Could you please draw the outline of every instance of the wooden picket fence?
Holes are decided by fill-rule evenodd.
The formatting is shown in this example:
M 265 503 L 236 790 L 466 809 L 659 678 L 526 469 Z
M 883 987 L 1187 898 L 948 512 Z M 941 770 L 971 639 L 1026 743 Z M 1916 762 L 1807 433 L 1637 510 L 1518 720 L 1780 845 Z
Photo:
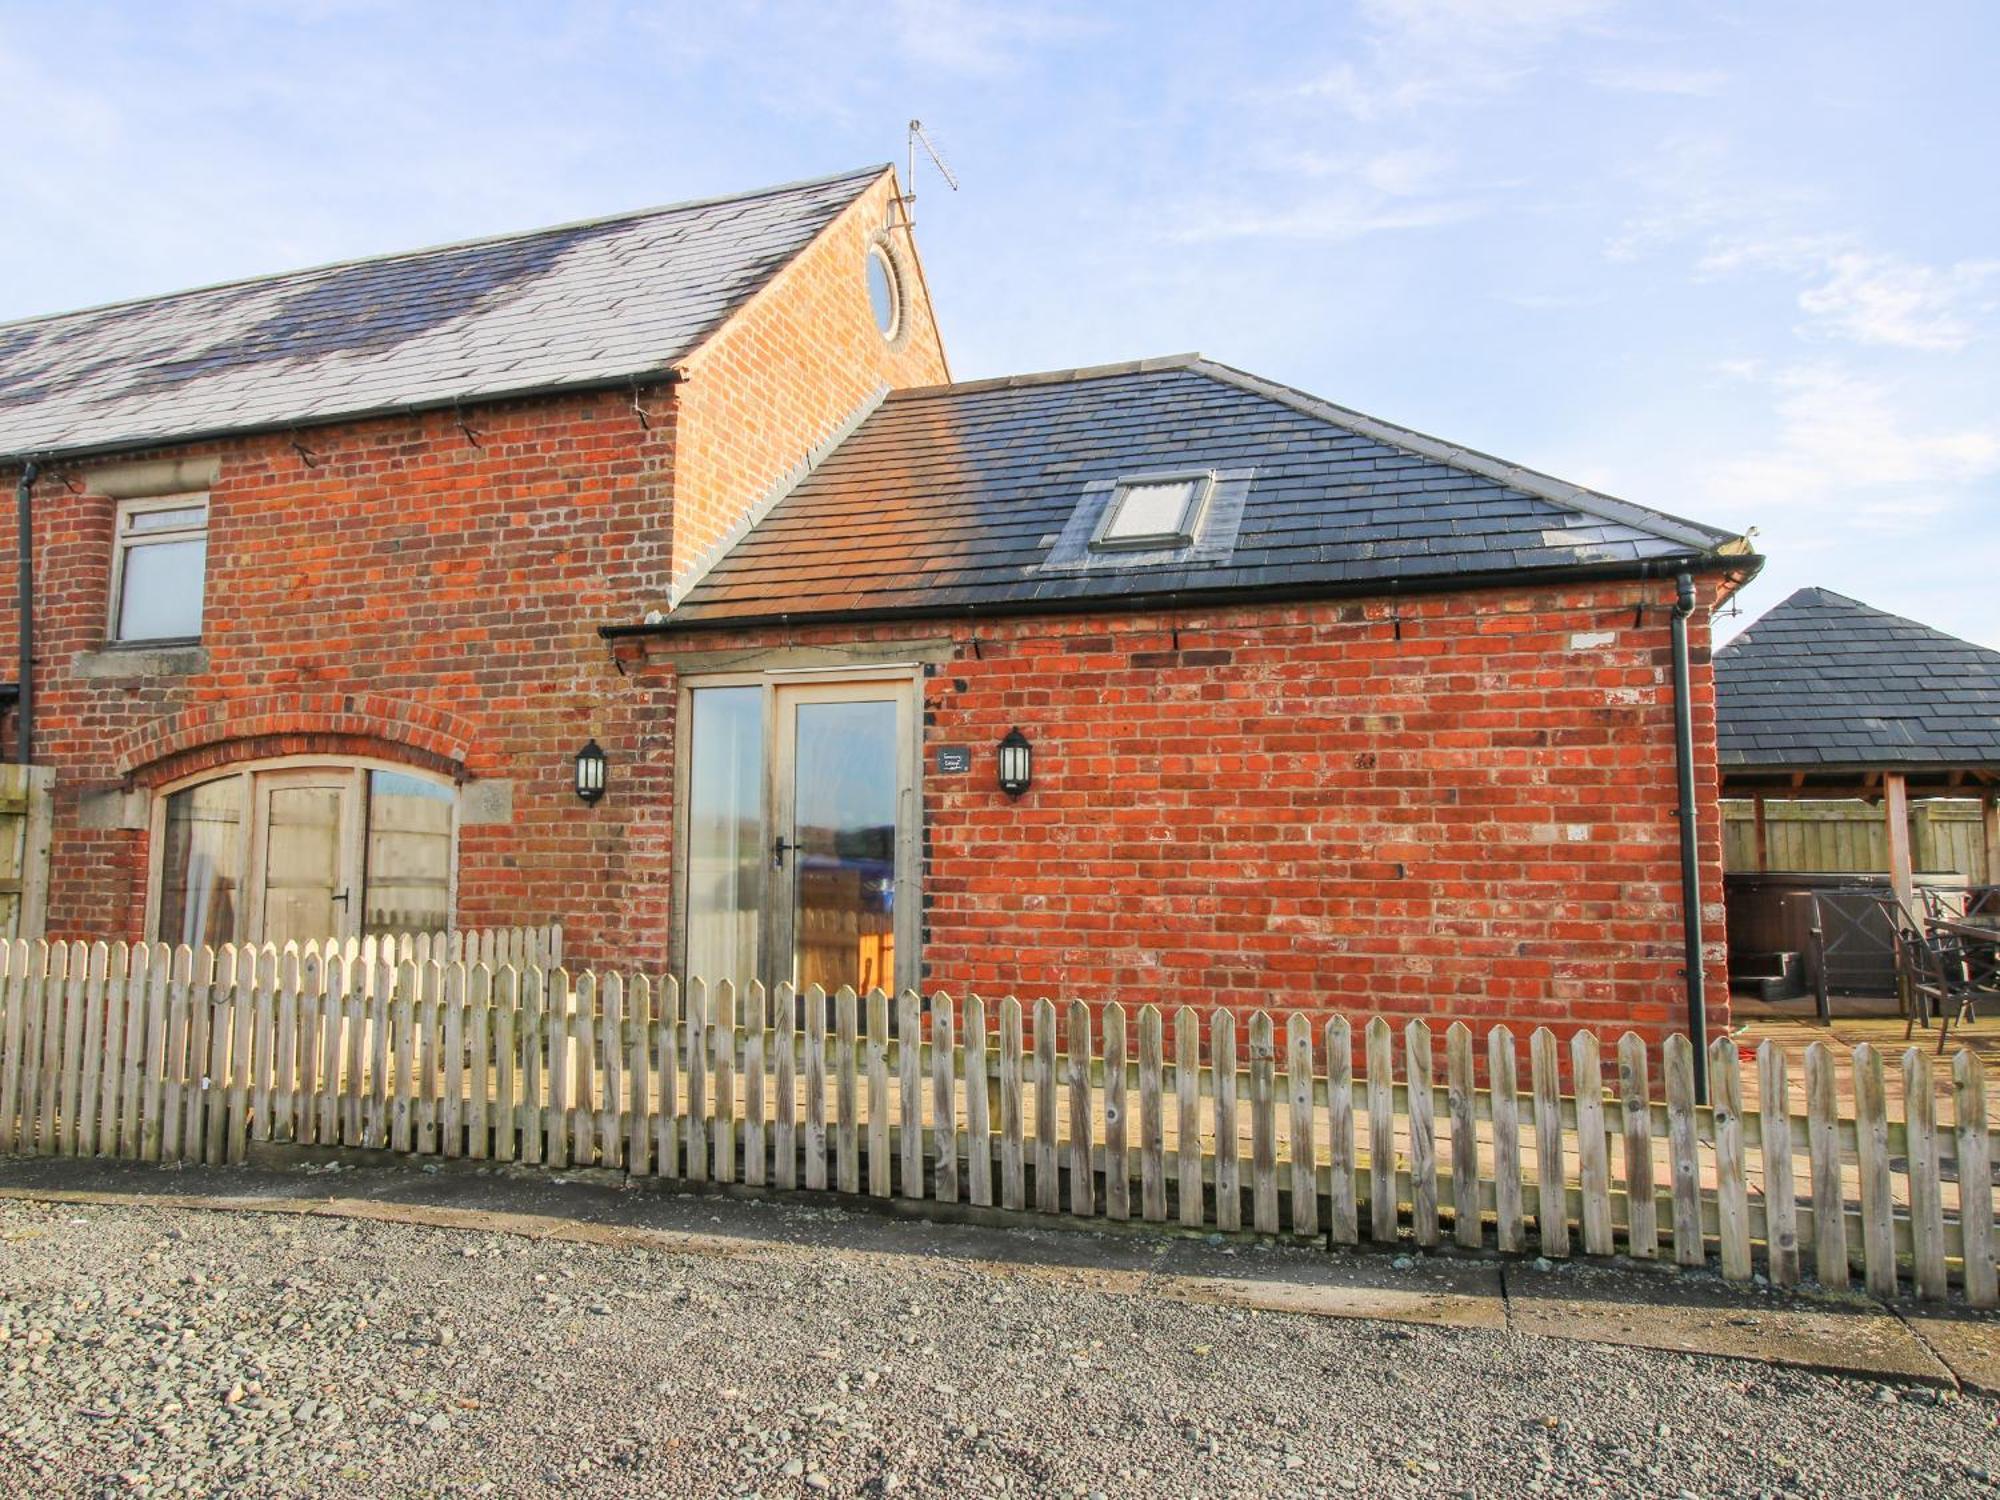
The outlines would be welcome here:
M 983 1210 L 1407 1244 L 1718 1263 L 1723 1276 L 1846 1286 L 1857 1270 L 1871 1293 L 1941 1298 L 1954 1283 L 1974 1306 L 1996 1305 L 1993 1151 L 1982 1065 L 1963 1050 L 1953 1059 L 1944 1115 L 1927 1051 L 1902 1054 L 1902 1118 L 1890 1119 L 1880 1050 L 1810 1047 L 1799 1111 L 1781 1050 L 1767 1042 L 1755 1058 L 1761 1112 L 1746 1114 L 1736 1045 L 1718 1040 L 1708 1057 L 1714 1104 L 1697 1107 L 1687 1039 L 1668 1039 L 1655 1099 L 1648 1048 L 1633 1034 L 1618 1040 L 1612 1086 L 1595 1035 L 1530 1037 L 1524 1094 L 1516 1038 L 1496 1027 L 1480 1047 L 1462 1024 L 1444 1035 L 1442 1087 L 1429 1026 L 1368 1021 L 1358 1062 L 1349 1021 L 1324 1015 L 1141 1010 L 1001 999 L 774 992 L 522 965 L 320 946 L 204 949 L 15 942 L 0 950 L 0 1151 L 239 1162 L 263 1142 L 631 1173 L 776 1191 L 805 1189 Z M 1839 1069 L 1851 1069 L 1856 1117 L 1839 1114 Z M 1565 1050 L 1575 1093 L 1560 1093 Z
M 329 959 L 338 955 L 351 966 L 357 963 L 370 968 L 383 960 L 479 964 L 495 968 L 503 966 L 553 968 L 562 964 L 562 925 L 547 924 L 538 926 L 400 933 L 333 940 L 309 946 Z M 267 945 L 275 958 L 280 950 L 274 945 Z

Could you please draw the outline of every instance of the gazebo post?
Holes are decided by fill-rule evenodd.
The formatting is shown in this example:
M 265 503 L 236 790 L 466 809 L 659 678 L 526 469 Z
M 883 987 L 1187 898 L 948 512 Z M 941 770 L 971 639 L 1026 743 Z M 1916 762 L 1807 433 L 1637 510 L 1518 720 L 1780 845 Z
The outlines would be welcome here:
M 1894 898 L 1912 921 L 1916 921 L 1914 882 L 1910 842 L 1909 812 L 1905 776 L 1902 772 L 1888 771 L 1883 774 L 1884 806 L 1890 879 Z
M 1768 834 L 1765 796 L 1760 792 L 1753 796 L 1754 836 L 1754 869 L 1761 874 L 1769 869 Z

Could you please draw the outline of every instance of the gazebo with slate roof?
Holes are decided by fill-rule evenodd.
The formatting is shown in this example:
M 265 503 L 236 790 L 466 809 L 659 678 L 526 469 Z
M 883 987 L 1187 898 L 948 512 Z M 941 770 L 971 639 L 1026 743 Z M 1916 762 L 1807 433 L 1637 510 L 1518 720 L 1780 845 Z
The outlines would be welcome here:
M 1769 796 L 1882 799 L 1892 888 L 1906 905 L 1914 894 L 1907 804 L 1912 796 L 1981 798 L 1988 880 L 2000 862 L 2000 653 L 1821 588 L 1805 588 L 1786 598 L 1714 655 L 1722 797 L 1751 799 L 1755 808 L 1758 869 L 1768 867 L 1764 803 Z

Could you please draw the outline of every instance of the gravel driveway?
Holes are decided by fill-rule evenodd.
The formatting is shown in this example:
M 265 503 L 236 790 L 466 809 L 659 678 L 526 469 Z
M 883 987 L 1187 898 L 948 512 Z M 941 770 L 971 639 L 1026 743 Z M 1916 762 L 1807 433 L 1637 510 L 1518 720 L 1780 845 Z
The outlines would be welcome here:
M 2000 1491 L 2000 1402 L 1728 1361 L 1486 1332 L 1263 1314 L 1098 1292 L 949 1257 L 900 1257 L 766 1240 L 738 1255 L 684 1254 L 345 1220 L 0 1201 L 0 1494 L 502 1495 L 794 1495 L 905 1492 L 959 1495 L 1686 1494 L 1992 1495 Z M 716 1214 L 759 1214 L 779 1232 L 828 1210 L 720 1203 Z

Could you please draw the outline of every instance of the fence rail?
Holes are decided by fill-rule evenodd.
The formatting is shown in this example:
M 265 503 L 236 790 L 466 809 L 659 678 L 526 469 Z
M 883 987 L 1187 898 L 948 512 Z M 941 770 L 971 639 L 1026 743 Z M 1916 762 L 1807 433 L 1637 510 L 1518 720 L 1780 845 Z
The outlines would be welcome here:
M 1605 1056 L 1596 1035 L 1532 1034 L 1526 1056 L 1504 1026 L 1479 1042 L 1460 1024 L 1439 1039 L 1419 1020 L 1397 1035 L 1378 1017 L 1357 1033 L 1339 1016 L 1083 1006 L 966 997 L 776 991 L 518 965 L 316 946 L 206 950 L 17 942 L 0 951 L 0 1151 L 239 1162 L 259 1142 L 367 1149 L 949 1204 L 1309 1237 L 1474 1247 L 1719 1264 L 1723 1276 L 1846 1286 L 1857 1272 L 1872 1293 L 1942 1298 L 1954 1282 L 1975 1306 L 1996 1305 L 1992 1135 L 1981 1063 L 1961 1051 L 1943 1080 L 1925 1052 L 1809 1047 L 1800 1091 L 1772 1042 L 1755 1057 L 1761 1112 L 1747 1112 L 1736 1045 L 1719 1040 L 1708 1055 L 1714 1105 L 1696 1107 L 1690 1044 L 1671 1037 L 1657 1056 L 1629 1033 Z M 1856 1116 L 1838 1113 L 1840 1069 L 1851 1069 Z M 1902 1117 L 1891 1119 L 1886 1074 L 1899 1076 Z M 1483 1052 L 1491 1088 L 1476 1088 L 1475 1052 Z M 1565 1050 L 1576 1093 L 1559 1093 Z

